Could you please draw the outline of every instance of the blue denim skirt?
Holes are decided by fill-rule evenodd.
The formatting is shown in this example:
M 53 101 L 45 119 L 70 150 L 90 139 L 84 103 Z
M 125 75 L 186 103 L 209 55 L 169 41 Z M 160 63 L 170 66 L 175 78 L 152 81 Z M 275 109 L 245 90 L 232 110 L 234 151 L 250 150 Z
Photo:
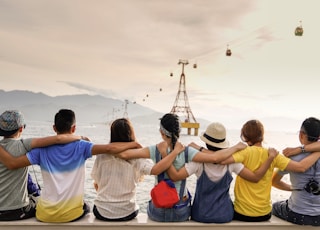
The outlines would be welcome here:
M 149 201 L 148 205 L 147 210 L 148 217 L 154 221 L 161 222 L 180 222 L 187 221 L 190 219 L 191 211 L 191 207 L 190 202 L 189 200 L 185 202 L 185 203 L 174 206 L 176 207 L 170 208 L 157 208 L 153 205 L 152 201 Z

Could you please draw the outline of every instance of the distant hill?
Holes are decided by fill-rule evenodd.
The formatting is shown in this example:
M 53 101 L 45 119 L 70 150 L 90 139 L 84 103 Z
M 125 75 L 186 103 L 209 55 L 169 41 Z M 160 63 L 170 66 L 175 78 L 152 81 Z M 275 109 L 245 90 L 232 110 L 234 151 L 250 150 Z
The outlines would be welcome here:
M 16 109 L 22 111 L 26 120 L 33 121 L 51 121 L 52 123 L 55 114 L 59 109 L 66 108 L 71 109 L 76 112 L 77 122 L 90 122 L 94 123 L 101 122 L 106 122 L 118 117 L 123 117 L 126 113 L 130 119 L 136 117 L 147 117 L 151 116 L 160 117 L 162 114 L 149 108 L 129 102 L 126 107 L 124 101 L 108 98 L 97 95 L 72 95 L 51 97 L 42 93 L 36 93 L 29 91 L 13 90 L 15 91 L 6 91 L 0 90 L 0 109 L 1 113 L 6 110 L 11 109 Z M 141 119 L 145 121 L 146 123 L 146 119 Z

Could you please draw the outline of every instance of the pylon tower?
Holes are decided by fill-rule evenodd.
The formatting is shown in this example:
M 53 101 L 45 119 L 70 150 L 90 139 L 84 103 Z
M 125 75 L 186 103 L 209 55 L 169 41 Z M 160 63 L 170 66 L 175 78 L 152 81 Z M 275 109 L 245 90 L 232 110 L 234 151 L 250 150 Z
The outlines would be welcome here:
M 179 87 L 177 95 L 173 106 L 171 110 L 171 113 L 178 115 L 181 119 L 181 115 L 184 119 L 182 123 L 181 121 L 181 127 L 186 128 L 188 128 L 188 134 L 190 135 L 191 131 L 191 127 L 195 129 L 194 135 L 198 135 L 199 124 L 196 120 L 192 112 L 190 107 L 186 90 L 186 81 L 184 71 L 184 66 L 188 64 L 188 60 L 182 60 L 180 59 L 178 63 L 180 65 L 181 63 L 182 67 L 182 72 L 180 78 Z

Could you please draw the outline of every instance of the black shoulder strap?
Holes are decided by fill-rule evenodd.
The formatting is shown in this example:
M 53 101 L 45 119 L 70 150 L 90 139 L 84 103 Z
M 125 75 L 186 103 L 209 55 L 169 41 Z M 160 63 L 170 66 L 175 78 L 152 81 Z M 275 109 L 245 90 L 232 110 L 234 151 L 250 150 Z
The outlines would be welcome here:
M 160 153 L 156 145 L 156 163 L 158 163 L 162 158 Z M 164 179 L 164 172 L 163 172 L 159 174 L 157 178 L 158 178 L 158 183 L 162 180 Z

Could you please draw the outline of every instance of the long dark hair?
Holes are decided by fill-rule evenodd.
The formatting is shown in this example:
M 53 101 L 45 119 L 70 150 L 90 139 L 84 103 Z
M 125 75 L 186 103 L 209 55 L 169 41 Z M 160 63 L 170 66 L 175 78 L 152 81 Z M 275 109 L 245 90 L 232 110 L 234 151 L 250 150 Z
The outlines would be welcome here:
M 118 118 L 120 119 L 116 119 L 111 125 L 110 130 L 111 131 L 110 138 L 110 142 L 128 142 L 135 141 L 135 137 L 134 130 L 129 120 L 125 118 Z
M 179 117 L 175 114 L 170 113 L 166 113 L 161 119 L 160 123 L 164 129 L 168 131 L 170 134 L 170 136 L 166 135 L 171 138 L 172 146 L 173 149 L 175 145 L 179 138 L 181 129 Z

